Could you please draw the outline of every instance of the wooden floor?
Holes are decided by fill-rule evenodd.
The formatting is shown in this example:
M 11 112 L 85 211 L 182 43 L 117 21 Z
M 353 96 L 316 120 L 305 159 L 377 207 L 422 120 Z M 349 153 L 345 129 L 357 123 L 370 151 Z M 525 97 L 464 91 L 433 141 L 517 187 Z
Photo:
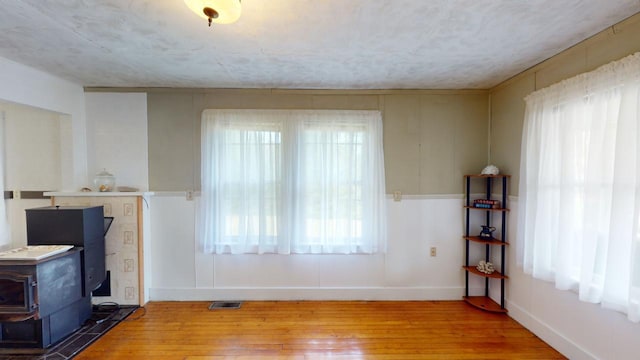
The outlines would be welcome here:
M 148 303 L 145 315 L 136 320 L 124 321 L 80 354 L 75 359 L 130 359 L 197 360 L 222 359 L 392 359 L 564 359 L 564 357 L 506 315 L 489 313 L 473 308 L 461 301 L 438 302 L 434 301 L 410 302 L 326 302 L 305 301 L 301 302 L 245 302 L 240 309 L 209 310 L 207 302 L 166 302 Z M 143 314 L 141 309 L 129 318 L 134 318 Z

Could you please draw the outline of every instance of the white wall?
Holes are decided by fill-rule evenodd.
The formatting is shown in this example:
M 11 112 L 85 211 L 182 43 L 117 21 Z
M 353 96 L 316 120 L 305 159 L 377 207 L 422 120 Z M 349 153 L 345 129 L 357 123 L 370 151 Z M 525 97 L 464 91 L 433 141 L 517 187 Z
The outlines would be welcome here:
M 116 177 L 116 187 L 121 186 L 135 187 L 142 191 L 148 190 L 148 147 L 147 124 L 147 98 L 146 93 L 85 93 L 86 103 L 87 132 L 89 181 L 93 181 L 93 175 L 105 169 Z M 90 187 L 94 190 L 94 185 L 90 183 Z
M 400 202 L 388 201 L 388 218 L 389 238 L 387 255 L 216 255 L 204 254 L 199 251 L 195 235 L 195 222 L 197 201 L 187 201 L 182 193 L 158 193 L 151 200 L 152 215 L 151 230 L 154 235 L 152 242 L 152 269 L 151 300 L 194 300 L 231 299 L 252 300 L 275 299 L 282 300 L 315 299 L 370 299 L 374 300 L 405 299 L 460 300 L 463 293 L 463 278 L 462 201 L 460 196 L 418 196 L 404 199 Z M 430 246 L 437 247 L 437 257 L 429 257 Z
M 62 161 L 60 171 L 60 190 L 76 190 L 87 182 L 86 145 L 86 132 L 84 94 L 82 86 L 66 81 L 43 72 L 0 57 L 0 100 L 33 107 L 58 113 L 62 126 L 60 130 L 60 151 L 64 154 L 68 154 L 72 161 Z M 14 200 L 6 202 L 8 216 L 18 220 L 24 217 L 24 208 L 47 205 L 49 201 L 37 200 Z M 25 229 L 20 224 L 25 220 L 20 220 L 11 231 L 16 235 L 10 239 L 10 247 L 14 247 L 24 245 L 26 241 Z
M 27 245 L 26 222 L 26 216 L 25 209 L 28 209 L 40 207 L 50 206 L 51 204 L 50 200 L 46 199 L 14 199 L 6 201 L 7 207 L 7 216 L 10 227 L 10 240 L 7 249 L 11 249 L 21 247 Z
M 10 236 L 8 243 L 10 248 L 26 246 L 26 226 L 25 209 L 50 205 L 50 201 L 41 199 L 19 199 L 20 191 L 48 191 L 61 189 L 62 170 L 71 167 L 72 157 L 66 146 L 62 146 L 61 141 L 69 137 L 71 124 L 67 116 L 62 116 L 55 112 L 38 109 L 33 107 L 4 102 L 0 102 L 0 107 L 5 113 L 5 175 L 4 190 L 14 190 L 14 199 L 4 200 L 7 208 L 7 219 L 10 226 Z
M 70 144 L 72 151 L 72 162 L 68 169 L 63 169 L 61 182 L 62 190 L 77 190 L 87 182 L 86 138 L 85 105 L 83 87 L 43 72 L 0 57 L 0 100 L 26 105 L 67 115 L 71 121 L 71 129 L 69 138 L 62 140 Z
M 510 316 L 562 353 L 571 359 L 638 359 L 640 355 L 640 324 L 629 322 L 624 314 L 602 308 L 598 305 L 579 301 L 576 292 L 557 290 L 552 283 L 541 281 L 523 273 L 522 267 L 517 265 L 516 251 L 517 245 L 515 236 L 517 228 L 517 198 L 510 201 L 511 209 L 509 222 L 510 246 L 508 250 L 509 274 L 510 278 L 507 283 L 507 306 Z
M 60 143 L 61 121 L 59 114 L 30 107 L 8 103 L 0 103 L 0 109 L 4 109 L 5 113 L 5 190 L 35 190 L 48 191 L 61 189 L 61 171 L 63 162 Z

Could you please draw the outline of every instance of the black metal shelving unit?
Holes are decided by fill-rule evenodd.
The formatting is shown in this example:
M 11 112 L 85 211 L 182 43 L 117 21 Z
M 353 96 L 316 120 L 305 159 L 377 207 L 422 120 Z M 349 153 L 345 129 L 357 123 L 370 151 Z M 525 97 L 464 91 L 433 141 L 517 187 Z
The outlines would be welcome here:
M 505 282 L 507 278 L 506 271 L 506 259 L 507 233 L 506 229 L 508 208 L 507 204 L 507 185 L 510 175 L 464 175 L 465 185 L 465 230 L 464 234 L 465 246 L 465 264 L 463 268 L 465 272 L 465 291 L 464 300 L 471 305 L 486 311 L 506 313 L 505 302 Z M 483 199 L 492 200 L 494 183 L 500 183 L 502 193 L 500 207 L 488 209 L 474 206 L 471 197 L 471 188 L 472 180 L 484 181 L 486 189 Z M 472 246 L 484 246 L 485 255 L 484 260 L 488 262 L 492 260 L 492 250 L 499 249 L 500 268 L 490 274 L 483 273 L 477 270 L 475 264 L 471 264 L 470 251 Z M 495 214 L 499 217 L 501 232 L 500 239 L 494 238 L 486 238 L 471 235 L 470 228 L 470 222 L 471 216 L 481 216 L 484 215 L 484 225 L 493 226 Z M 469 296 L 469 275 L 484 277 L 484 296 Z M 500 303 L 495 302 L 490 296 L 490 281 L 500 281 Z

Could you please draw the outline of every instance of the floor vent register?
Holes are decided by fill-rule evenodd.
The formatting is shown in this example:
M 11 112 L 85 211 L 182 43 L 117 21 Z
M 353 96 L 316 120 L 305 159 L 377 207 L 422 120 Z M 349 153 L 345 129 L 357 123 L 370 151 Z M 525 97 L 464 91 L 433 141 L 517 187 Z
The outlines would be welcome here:
M 243 303 L 239 301 L 213 301 L 209 306 L 209 310 L 226 309 L 239 309 Z

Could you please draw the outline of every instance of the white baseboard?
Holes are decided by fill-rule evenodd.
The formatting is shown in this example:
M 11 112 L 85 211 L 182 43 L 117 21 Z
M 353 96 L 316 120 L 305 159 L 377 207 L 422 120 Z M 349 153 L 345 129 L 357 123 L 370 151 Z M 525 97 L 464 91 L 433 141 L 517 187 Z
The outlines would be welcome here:
M 548 325 L 519 306 L 507 300 L 508 315 L 562 354 L 570 359 L 590 359 L 597 360 L 598 358 L 558 332 Z
M 282 301 L 301 300 L 369 300 L 389 301 L 394 300 L 461 300 L 464 292 L 464 287 L 444 287 L 440 288 L 428 287 L 418 288 L 414 287 L 408 288 L 400 287 L 396 288 L 185 288 L 179 289 L 173 288 L 169 289 L 155 288 L 150 288 L 150 301 L 200 301 L 223 300 L 265 300 L 278 300 Z

